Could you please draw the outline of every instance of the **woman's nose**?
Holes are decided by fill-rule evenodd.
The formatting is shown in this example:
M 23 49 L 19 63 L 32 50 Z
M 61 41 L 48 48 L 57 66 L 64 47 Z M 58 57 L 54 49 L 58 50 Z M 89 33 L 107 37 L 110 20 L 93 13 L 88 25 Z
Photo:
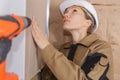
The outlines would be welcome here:
M 70 14 L 69 13 L 65 13 L 64 15 L 64 19 L 66 19 L 70 17 Z

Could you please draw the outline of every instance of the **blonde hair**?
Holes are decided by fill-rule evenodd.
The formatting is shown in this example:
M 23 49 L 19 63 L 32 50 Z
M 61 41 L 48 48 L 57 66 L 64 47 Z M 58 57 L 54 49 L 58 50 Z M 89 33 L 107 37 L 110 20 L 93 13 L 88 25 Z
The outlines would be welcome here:
M 83 11 L 85 13 L 85 17 L 87 20 L 91 20 L 92 22 L 93 23 L 89 26 L 88 31 L 88 33 L 92 33 L 94 29 L 95 25 L 94 24 L 94 20 L 92 14 L 90 14 L 90 12 L 83 7 L 80 7 Z

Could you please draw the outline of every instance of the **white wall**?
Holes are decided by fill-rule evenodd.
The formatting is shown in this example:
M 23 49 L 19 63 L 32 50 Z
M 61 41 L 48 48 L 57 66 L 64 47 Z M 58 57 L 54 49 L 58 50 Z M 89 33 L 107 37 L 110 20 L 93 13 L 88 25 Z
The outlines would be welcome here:
M 9 53 L 7 57 L 7 72 L 13 72 L 17 74 L 18 74 L 19 78 L 19 80 L 24 80 L 25 62 L 25 32 L 22 32 L 20 35 L 13 39 L 12 47 L 10 52 Z M 0 15 L 10 14 L 13 13 L 18 15 L 22 15 L 22 16 L 26 15 L 26 0 L 0 0 Z

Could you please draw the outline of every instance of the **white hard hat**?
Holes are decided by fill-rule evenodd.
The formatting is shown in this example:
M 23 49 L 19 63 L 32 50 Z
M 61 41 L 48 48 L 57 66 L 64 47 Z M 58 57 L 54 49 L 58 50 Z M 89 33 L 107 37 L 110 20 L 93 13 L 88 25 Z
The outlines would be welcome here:
M 92 4 L 85 0 L 64 0 L 60 5 L 60 10 L 62 14 L 63 15 L 64 15 L 64 11 L 67 10 L 65 9 L 74 5 L 77 5 L 83 7 L 89 12 L 92 17 L 94 21 L 94 25 L 93 32 L 95 32 L 97 30 L 98 26 L 98 19 L 96 11 Z

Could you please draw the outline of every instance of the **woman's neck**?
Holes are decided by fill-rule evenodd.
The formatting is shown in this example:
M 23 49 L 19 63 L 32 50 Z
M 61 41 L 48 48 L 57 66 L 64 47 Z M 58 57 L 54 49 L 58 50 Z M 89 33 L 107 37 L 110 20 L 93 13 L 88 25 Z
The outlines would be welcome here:
M 73 40 L 73 44 L 76 44 L 77 43 L 86 36 L 87 36 L 87 34 L 84 30 L 83 32 L 78 30 L 74 30 L 69 32 L 72 34 Z

